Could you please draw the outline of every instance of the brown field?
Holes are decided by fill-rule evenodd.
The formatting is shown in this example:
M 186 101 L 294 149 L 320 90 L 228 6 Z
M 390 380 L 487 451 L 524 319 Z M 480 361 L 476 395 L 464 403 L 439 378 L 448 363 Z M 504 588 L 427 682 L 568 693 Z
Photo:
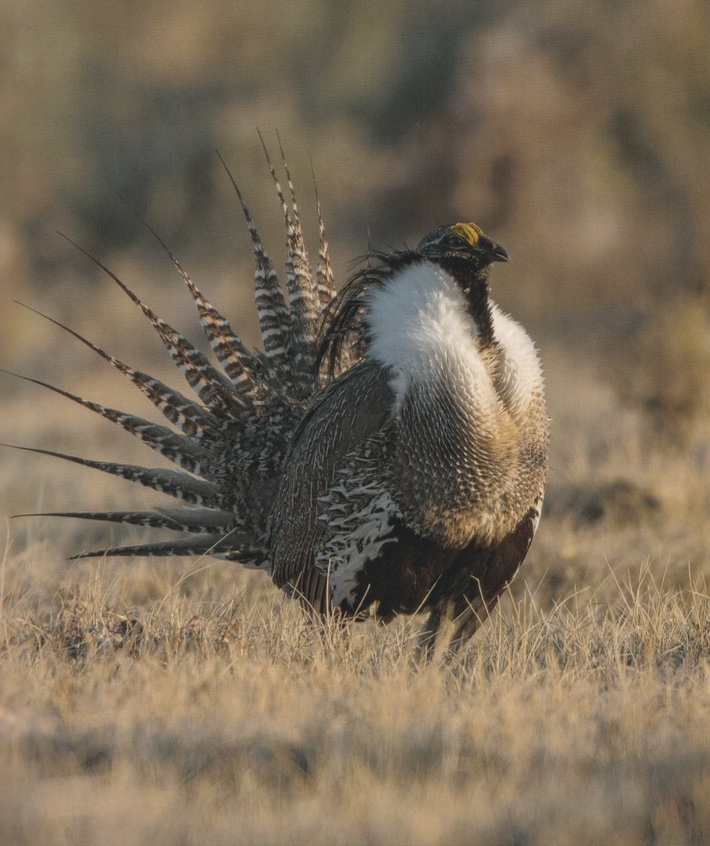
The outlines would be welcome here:
M 0 715 L 0 841 L 21 844 L 221 844 L 228 843 L 389 844 L 710 843 L 710 616 L 707 508 L 710 502 L 709 431 L 697 423 L 686 450 L 663 448 L 647 434 L 643 420 L 623 409 L 595 378 L 552 346 L 546 353 L 550 401 L 555 427 L 548 510 L 528 560 L 499 609 L 466 650 L 433 666 L 418 665 L 413 648 L 418 621 L 317 630 L 259 574 L 247 574 L 215 561 L 64 561 L 64 555 L 106 539 L 110 529 L 45 519 L 7 521 L 3 529 Z M 143 494 L 132 486 L 48 459 L 4 450 L 1 500 L 13 511 L 53 506 L 132 503 Z M 146 457 L 111 427 L 26 384 L 7 397 L 3 437 L 136 460 Z M 131 404 L 121 387 L 90 373 L 74 387 L 95 397 Z

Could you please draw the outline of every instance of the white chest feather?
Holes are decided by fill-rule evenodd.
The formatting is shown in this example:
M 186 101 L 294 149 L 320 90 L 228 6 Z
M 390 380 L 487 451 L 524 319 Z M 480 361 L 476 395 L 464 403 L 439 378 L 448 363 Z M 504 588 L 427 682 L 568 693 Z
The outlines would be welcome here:
M 467 312 L 463 294 L 451 277 L 435 263 L 423 262 L 408 268 L 370 295 L 367 321 L 371 332 L 370 356 L 391 370 L 391 386 L 396 396 L 396 409 L 400 408 L 405 396 L 413 384 L 432 384 L 445 376 L 465 395 L 476 396 L 478 404 L 492 411 L 497 401 L 478 349 L 477 327 Z
M 498 390 L 514 419 L 520 420 L 527 412 L 532 402 L 539 401 L 543 391 L 543 374 L 536 348 L 522 326 L 501 310 L 494 302 L 492 308 L 494 335 L 501 351 L 502 365 L 498 382 Z
M 435 263 L 423 262 L 406 269 L 383 287 L 371 292 L 367 317 L 372 339 L 369 355 L 391 370 L 391 385 L 396 397 L 395 414 L 400 408 L 412 384 L 434 384 L 443 379 L 482 420 L 495 415 L 499 399 L 479 350 L 478 330 L 468 311 L 463 293 L 452 277 Z M 502 369 L 498 378 L 498 390 L 514 418 L 525 413 L 534 393 L 542 388 L 542 373 L 534 345 L 521 326 L 505 314 L 494 304 L 492 308 L 494 335 L 501 351 Z

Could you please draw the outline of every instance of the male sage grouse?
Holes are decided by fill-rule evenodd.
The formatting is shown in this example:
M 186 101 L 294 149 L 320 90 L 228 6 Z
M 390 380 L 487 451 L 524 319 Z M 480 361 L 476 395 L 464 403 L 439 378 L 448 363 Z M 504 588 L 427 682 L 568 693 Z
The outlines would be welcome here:
M 256 262 L 256 301 L 264 350 L 250 351 L 167 251 L 196 303 L 202 325 L 221 370 L 148 307 L 110 271 L 102 267 L 148 318 L 196 396 L 191 398 L 120 361 L 72 330 L 67 330 L 130 379 L 173 426 L 160 425 L 44 385 L 123 427 L 180 469 L 151 469 L 34 449 L 151 487 L 185 504 L 148 511 L 56 512 L 52 515 L 149 526 L 184 533 L 181 539 L 82 552 L 77 557 L 112 555 L 210 555 L 269 571 L 275 583 L 318 615 L 362 619 L 372 612 L 385 623 L 397 615 L 429 611 L 421 641 L 430 649 L 445 620 L 454 647 L 472 635 L 522 563 L 538 524 L 545 480 L 548 426 L 540 364 L 531 339 L 489 297 L 488 273 L 492 262 L 508 261 L 508 253 L 470 222 L 436 227 L 414 250 L 372 254 L 336 297 L 319 204 L 320 244 L 315 274 L 308 262 L 289 173 L 290 205 L 271 166 L 288 233 L 284 292 L 239 191 Z

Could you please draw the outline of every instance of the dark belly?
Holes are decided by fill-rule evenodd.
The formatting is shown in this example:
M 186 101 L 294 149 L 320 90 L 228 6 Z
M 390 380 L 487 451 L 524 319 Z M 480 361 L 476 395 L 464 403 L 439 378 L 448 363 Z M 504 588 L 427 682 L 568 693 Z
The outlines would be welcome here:
M 374 603 L 378 603 L 377 616 L 385 622 L 400 614 L 411 614 L 421 610 L 445 606 L 448 601 L 465 604 L 480 596 L 487 606 L 492 606 L 500 593 L 514 576 L 526 555 L 533 536 L 535 511 L 531 509 L 514 530 L 500 542 L 493 546 L 483 546 L 473 542 L 462 550 L 444 548 L 431 540 L 421 537 L 403 524 L 397 524 L 394 529 L 392 542 L 385 545 L 377 558 L 368 562 L 359 574 L 354 605 L 340 608 L 347 616 L 361 612 Z

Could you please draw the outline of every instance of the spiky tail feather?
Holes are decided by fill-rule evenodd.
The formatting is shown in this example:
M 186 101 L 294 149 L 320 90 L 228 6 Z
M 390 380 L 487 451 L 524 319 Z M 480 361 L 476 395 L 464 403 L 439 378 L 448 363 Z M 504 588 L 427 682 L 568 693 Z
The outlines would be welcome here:
M 237 185 L 227 168 L 244 214 L 255 260 L 255 298 L 264 352 L 249 351 L 227 321 L 198 288 L 160 237 L 148 227 L 170 258 L 196 303 L 201 325 L 220 367 L 213 365 L 197 348 L 146 305 L 115 273 L 76 244 L 139 307 L 156 332 L 197 398 L 191 399 L 161 381 L 126 364 L 64 324 L 30 308 L 79 340 L 129 379 L 177 430 L 91 401 L 39 380 L 20 377 L 57 393 L 115 423 L 181 468 L 174 470 L 95 460 L 39 448 L 17 447 L 109 473 L 166 494 L 188 505 L 144 511 L 46 511 L 43 515 L 104 521 L 183 532 L 187 538 L 80 552 L 76 558 L 110 555 L 209 555 L 268 569 L 267 526 L 283 458 L 291 435 L 317 387 L 315 361 L 320 324 L 335 292 L 319 198 L 315 194 L 320 238 L 316 274 L 308 263 L 292 179 L 279 142 L 290 198 L 290 209 L 267 151 L 267 160 L 284 217 L 287 248 L 285 293 Z

